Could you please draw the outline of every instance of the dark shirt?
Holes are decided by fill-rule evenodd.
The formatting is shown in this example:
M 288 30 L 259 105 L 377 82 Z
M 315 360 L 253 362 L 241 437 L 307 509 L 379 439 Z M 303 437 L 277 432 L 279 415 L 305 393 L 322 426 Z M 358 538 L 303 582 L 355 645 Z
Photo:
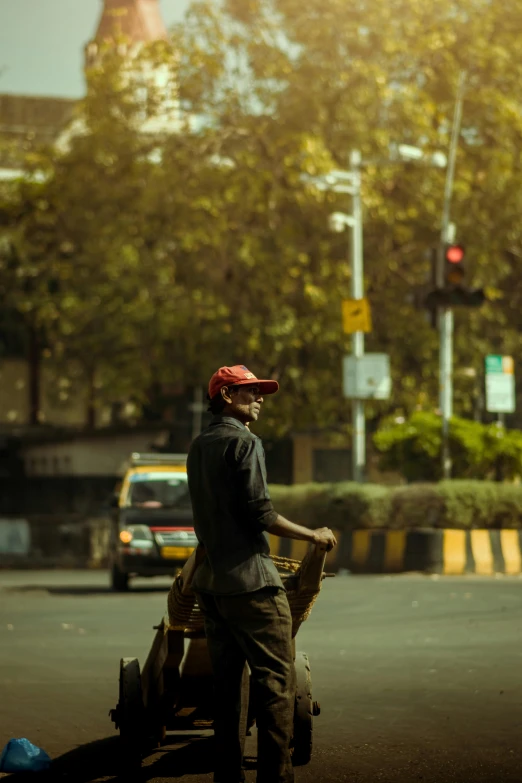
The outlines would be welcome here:
M 283 588 L 277 569 L 269 556 L 268 529 L 278 516 L 273 507 L 268 490 L 264 452 L 260 439 L 235 418 L 215 415 L 209 427 L 194 440 L 189 451 L 187 463 L 188 481 L 194 516 L 195 531 L 198 539 L 205 547 L 206 556 L 194 575 L 192 586 L 195 591 L 220 595 L 231 595 L 252 592 L 268 586 Z

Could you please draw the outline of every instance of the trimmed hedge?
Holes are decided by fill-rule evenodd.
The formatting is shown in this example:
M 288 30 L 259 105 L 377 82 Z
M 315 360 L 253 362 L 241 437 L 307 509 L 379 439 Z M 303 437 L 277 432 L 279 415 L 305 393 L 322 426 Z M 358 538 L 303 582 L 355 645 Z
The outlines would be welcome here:
M 315 483 L 291 486 L 271 485 L 270 490 L 275 508 L 279 513 L 293 521 L 309 527 L 327 526 L 341 530 L 360 529 L 387 529 L 452 528 L 460 529 L 481 528 L 522 528 L 522 485 L 505 484 L 486 481 L 454 480 L 431 484 L 416 484 L 398 487 L 389 487 L 373 484 L 360 485 L 352 482 L 334 483 Z

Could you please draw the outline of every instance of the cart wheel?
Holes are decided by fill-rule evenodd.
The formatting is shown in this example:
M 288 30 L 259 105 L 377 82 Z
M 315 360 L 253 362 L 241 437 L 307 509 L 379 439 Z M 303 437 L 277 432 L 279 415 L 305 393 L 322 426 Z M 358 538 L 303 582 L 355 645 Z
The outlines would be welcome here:
M 120 663 L 119 698 L 117 713 L 121 741 L 122 765 L 129 771 L 137 771 L 141 766 L 143 751 L 146 738 L 146 730 L 145 713 L 143 701 L 139 661 L 135 658 L 123 658 Z
M 293 766 L 302 766 L 309 763 L 312 755 L 313 735 L 313 710 L 310 665 L 306 653 L 297 652 L 295 660 L 296 682 L 296 695 L 294 715 L 294 729 L 292 762 Z

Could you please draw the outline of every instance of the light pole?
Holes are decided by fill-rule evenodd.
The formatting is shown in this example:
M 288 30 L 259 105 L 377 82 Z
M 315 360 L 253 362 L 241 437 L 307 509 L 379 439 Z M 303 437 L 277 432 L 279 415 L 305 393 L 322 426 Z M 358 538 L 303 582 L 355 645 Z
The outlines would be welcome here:
M 335 170 L 322 177 L 310 177 L 305 179 L 321 190 L 327 190 L 337 193 L 346 193 L 352 195 L 352 215 L 337 212 L 332 214 L 329 221 L 331 230 L 341 233 L 347 227 L 351 227 L 351 295 L 353 299 L 359 300 L 364 298 L 363 249 L 363 230 L 361 188 L 361 154 L 359 150 L 353 150 L 350 155 L 350 171 Z M 353 431 L 352 448 L 352 481 L 363 483 L 366 463 L 366 436 L 364 400 L 355 397 L 352 401 L 352 427 Z M 356 361 L 364 356 L 364 332 L 358 331 L 352 334 L 352 353 Z
M 352 188 L 352 267 L 351 294 L 353 299 L 360 300 L 364 297 L 363 255 L 363 230 L 361 192 L 361 153 L 357 150 L 353 150 L 350 156 Z M 352 399 L 352 426 L 353 430 L 352 453 L 352 476 L 354 481 L 360 483 L 364 481 L 364 477 L 366 461 L 366 435 L 364 401 L 360 399 Z M 364 332 L 358 331 L 352 335 L 352 351 L 356 361 L 364 356 Z
M 352 214 L 334 213 L 330 216 L 330 227 L 337 232 L 341 232 L 347 227 L 351 227 L 351 258 L 352 264 L 351 287 L 351 295 L 354 300 L 362 300 L 364 295 L 363 226 L 361 187 L 361 168 L 363 164 L 360 150 L 352 150 L 350 157 L 350 171 L 335 170 L 326 175 L 317 177 L 302 177 L 305 181 L 324 191 L 328 190 L 337 193 L 346 193 L 352 195 Z M 353 433 L 352 456 L 352 479 L 360 484 L 364 481 L 366 462 L 366 432 L 364 398 L 352 398 L 352 423 Z M 388 165 L 397 161 L 426 163 L 439 168 L 445 167 L 447 163 L 445 155 L 439 151 L 427 158 L 421 149 L 408 145 L 399 145 L 390 150 L 390 158 L 386 160 L 367 161 L 363 163 L 380 163 Z M 352 353 L 355 360 L 355 372 L 357 373 L 365 352 L 364 331 L 355 331 L 352 336 Z

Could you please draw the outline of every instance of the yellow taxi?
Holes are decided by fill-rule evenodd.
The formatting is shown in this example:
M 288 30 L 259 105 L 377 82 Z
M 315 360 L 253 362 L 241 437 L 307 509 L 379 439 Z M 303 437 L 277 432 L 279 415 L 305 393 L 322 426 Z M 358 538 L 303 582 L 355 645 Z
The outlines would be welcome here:
M 115 497 L 111 519 L 111 528 L 109 557 L 111 584 L 114 591 L 128 590 L 130 578 L 136 576 L 148 577 L 175 574 L 186 561 L 197 545 L 197 539 L 194 531 L 192 508 L 188 489 L 185 454 L 151 454 L 133 453 L 120 489 Z

